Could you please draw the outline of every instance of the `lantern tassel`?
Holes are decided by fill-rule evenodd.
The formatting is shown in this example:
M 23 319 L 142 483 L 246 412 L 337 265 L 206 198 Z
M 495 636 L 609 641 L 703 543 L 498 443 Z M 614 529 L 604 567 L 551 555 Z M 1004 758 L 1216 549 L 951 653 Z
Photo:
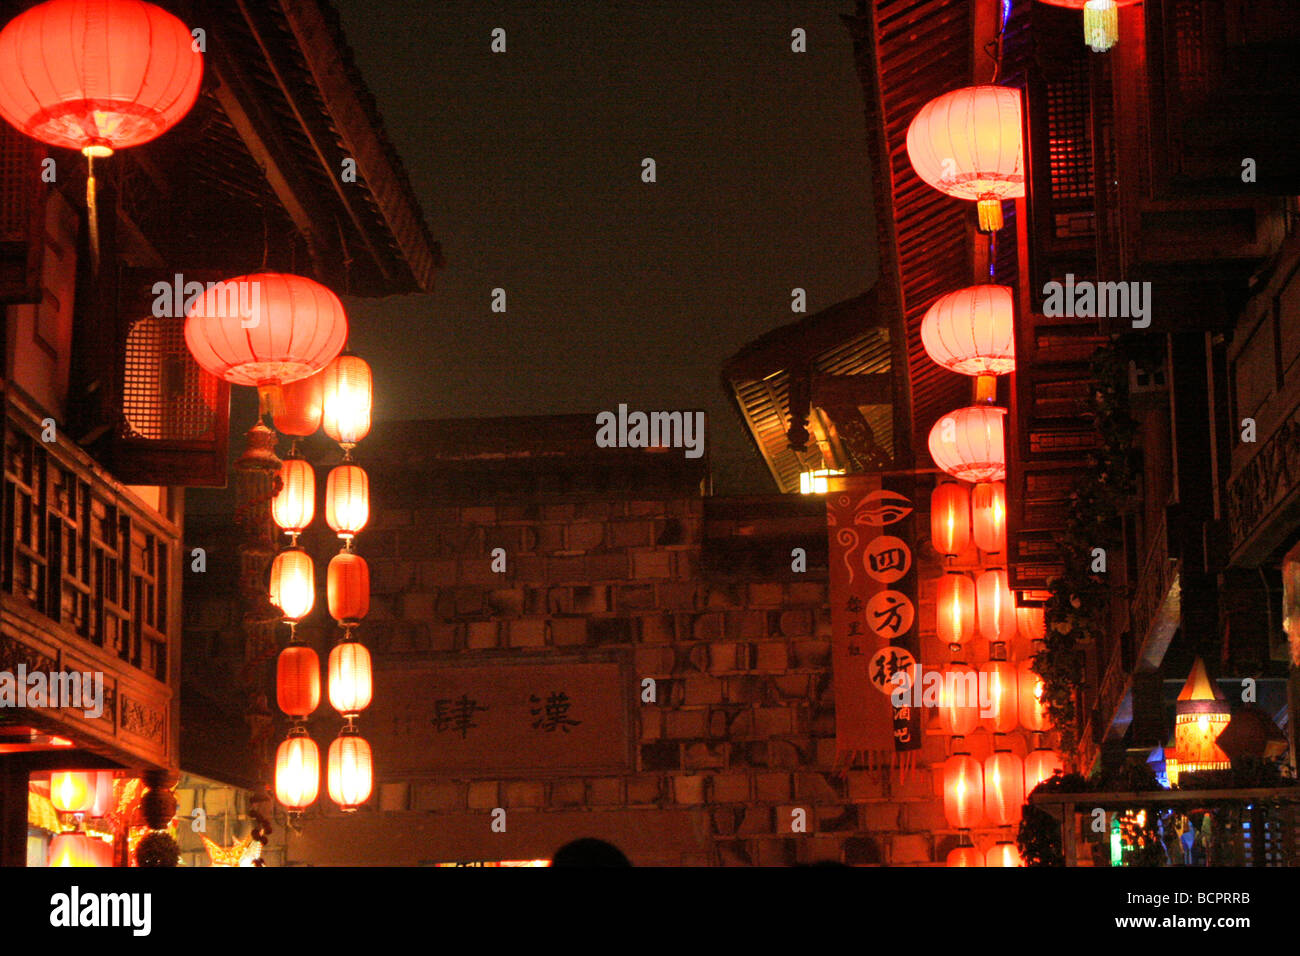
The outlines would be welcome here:
M 977 200 L 977 205 L 979 224 L 979 230 L 986 232 L 994 232 L 1001 229 L 1004 223 L 1000 199 L 991 198 Z
M 93 156 L 87 155 L 87 161 L 88 173 L 86 187 L 86 198 L 92 268 L 93 273 L 98 274 L 100 253 L 99 230 L 96 196 L 96 182 L 93 169 Z
M 1084 28 L 1085 40 L 1094 52 L 1106 52 L 1118 43 L 1118 8 L 1115 0 L 1088 0 L 1084 7 Z

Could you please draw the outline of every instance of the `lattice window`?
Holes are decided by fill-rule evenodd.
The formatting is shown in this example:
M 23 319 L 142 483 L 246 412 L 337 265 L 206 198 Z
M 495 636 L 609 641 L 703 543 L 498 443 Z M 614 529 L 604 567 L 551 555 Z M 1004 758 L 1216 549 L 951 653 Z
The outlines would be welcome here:
M 1062 202 L 1081 205 L 1091 205 L 1094 196 L 1093 157 L 1091 130 L 1091 107 L 1089 87 L 1089 68 L 1086 60 L 1077 60 L 1069 65 L 1065 75 L 1046 83 L 1046 92 L 1048 119 L 1048 142 L 1051 194 L 1054 206 Z
M 217 378 L 202 370 L 190 355 L 184 341 L 184 318 L 160 318 L 150 316 L 135 322 L 128 333 L 125 352 L 125 374 L 123 386 L 123 408 L 126 427 L 131 437 L 168 441 L 188 441 L 209 436 L 216 424 L 220 387 Z

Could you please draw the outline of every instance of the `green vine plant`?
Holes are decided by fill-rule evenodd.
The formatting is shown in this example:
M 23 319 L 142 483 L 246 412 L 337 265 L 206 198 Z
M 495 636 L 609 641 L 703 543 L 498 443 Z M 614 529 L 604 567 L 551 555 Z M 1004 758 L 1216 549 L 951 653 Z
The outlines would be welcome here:
M 1046 645 L 1034 658 L 1033 668 L 1043 681 L 1043 699 L 1048 718 L 1060 735 L 1060 750 L 1070 760 L 1078 743 L 1077 693 L 1083 681 L 1083 652 L 1080 646 L 1105 635 L 1112 589 L 1094 569 L 1096 548 L 1108 551 L 1120 544 L 1118 519 L 1131 509 L 1138 484 L 1135 448 L 1136 424 L 1128 413 L 1128 361 L 1114 345 L 1099 347 L 1090 359 L 1090 370 L 1093 386 L 1085 416 L 1090 419 L 1099 437 L 1098 447 L 1089 455 L 1090 467 L 1078 478 L 1071 492 L 1065 529 L 1060 542 L 1065 574 L 1049 582 L 1050 596 L 1045 606 Z

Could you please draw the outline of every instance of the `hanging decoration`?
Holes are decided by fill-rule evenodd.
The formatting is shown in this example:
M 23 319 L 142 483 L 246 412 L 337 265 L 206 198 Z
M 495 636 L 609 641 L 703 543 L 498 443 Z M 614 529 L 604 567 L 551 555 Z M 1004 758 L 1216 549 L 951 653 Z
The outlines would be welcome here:
M 1118 8 L 1135 3 L 1139 0 L 1042 0 L 1050 5 L 1083 11 L 1083 23 L 1084 39 L 1093 52 L 1105 52 L 1119 43 L 1118 18 Z
M 951 559 L 966 550 L 970 541 L 970 495 L 966 486 L 953 481 L 943 481 L 937 484 L 931 495 L 931 543 L 936 552 Z
M 935 463 L 942 471 L 959 480 L 971 482 L 1002 481 L 1005 477 L 1005 450 L 1003 424 L 1007 409 L 985 405 L 976 405 L 958 409 L 941 417 L 931 429 L 928 441 L 929 451 Z
M 976 580 L 977 604 L 980 633 L 988 642 L 1005 642 L 1014 635 L 1014 599 L 1009 589 L 1006 570 L 1001 568 L 994 568 L 982 572 Z
M 1188 678 L 1179 694 L 1176 705 L 1175 732 L 1175 747 L 1180 778 L 1185 774 L 1203 771 L 1228 770 L 1231 766 L 1230 760 L 1217 743 L 1218 736 L 1227 728 L 1231 718 L 1231 709 L 1224 696 L 1209 678 L 1203 659 L 1197 657 Z
M 1015 370 L 1013 291 L 1009 287 L 991 284 L 970 286 L 941 296 L 931 305 L 922 322 L 921 331 L 922 343 L 929 357 L 937 364 L 952 371 L 977 378 L 977 403 L 992 401 L 996 394 L 996 377 Z
M 1001 481 L 977 483 L 971 491 L 973 535 L 977 548 L 988 554 L 1000 554 L 1006 551 L 1006 509 L 1005 484 Z
M 1008 87 L 987 85 L 958 89 L 939 96 L 923 106 L 909 126 L 906 137 L 906 149 L 913 168 L 922 180 L 947 195 L 977 202 L 980 229 L 989 233 L 1003 227 L 1001 201 L 1025 196 L 1020 90 Z
M 16 16 L 0 32 L 0 117 L 28 136 L 52 146 L 80 150 L 87 159 L 86 199 L 93 271 L 98 272 L 99 240 L 94 159 L 110 157 L 115 150 L 148 143 L 176 125 L 190 110 L 199 95 L 204 60 L 189 29 L 172 14 L 144 0 L 48 0 Z
M 944 808 L 948 824 L 956 829 L 969 830 L 982 824 L 983 816 L 984 784 L 982 767 L 976 759 L 965 753 L 955 753 L 943 764 Z
M 996 734 L 1006 734 L 1014 730 L 1018 724 L 1018 676 L 1014 665 L 1005 659 L 1006 643 L 997 642 L 992 645 L 990 653 L 991 659 L 979 666 L 981 686 L 987 687 L 992 713 L 981 714 L 982 727 Z
M 1022 759 L 1010 751 L 1001 750 L 991 753 L 984 763 L 984 810 L 987 824 L 997 826 L 1009 826 L 1019 821 L 1024 800 L 1024 771 Z
M 976 600 L 976 586 L 966 574 L 957 572 L 948 572 L 938 579 L 936 599 L 936 626 L 938 639 L 956 652 L 973 637 L 974 631 Z

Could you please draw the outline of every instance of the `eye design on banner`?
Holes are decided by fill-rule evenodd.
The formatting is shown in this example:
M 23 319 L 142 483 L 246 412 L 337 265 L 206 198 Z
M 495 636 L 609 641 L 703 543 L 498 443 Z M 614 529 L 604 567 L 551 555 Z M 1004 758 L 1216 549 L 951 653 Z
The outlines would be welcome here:
M 910 500 L 901 494 L 887 490 L 881 490 L 872 493 L 865 498 L 861 510 L 855 516 L 855 522 L 879 527 L 895 523 L 902 520 L 913 511 Z

